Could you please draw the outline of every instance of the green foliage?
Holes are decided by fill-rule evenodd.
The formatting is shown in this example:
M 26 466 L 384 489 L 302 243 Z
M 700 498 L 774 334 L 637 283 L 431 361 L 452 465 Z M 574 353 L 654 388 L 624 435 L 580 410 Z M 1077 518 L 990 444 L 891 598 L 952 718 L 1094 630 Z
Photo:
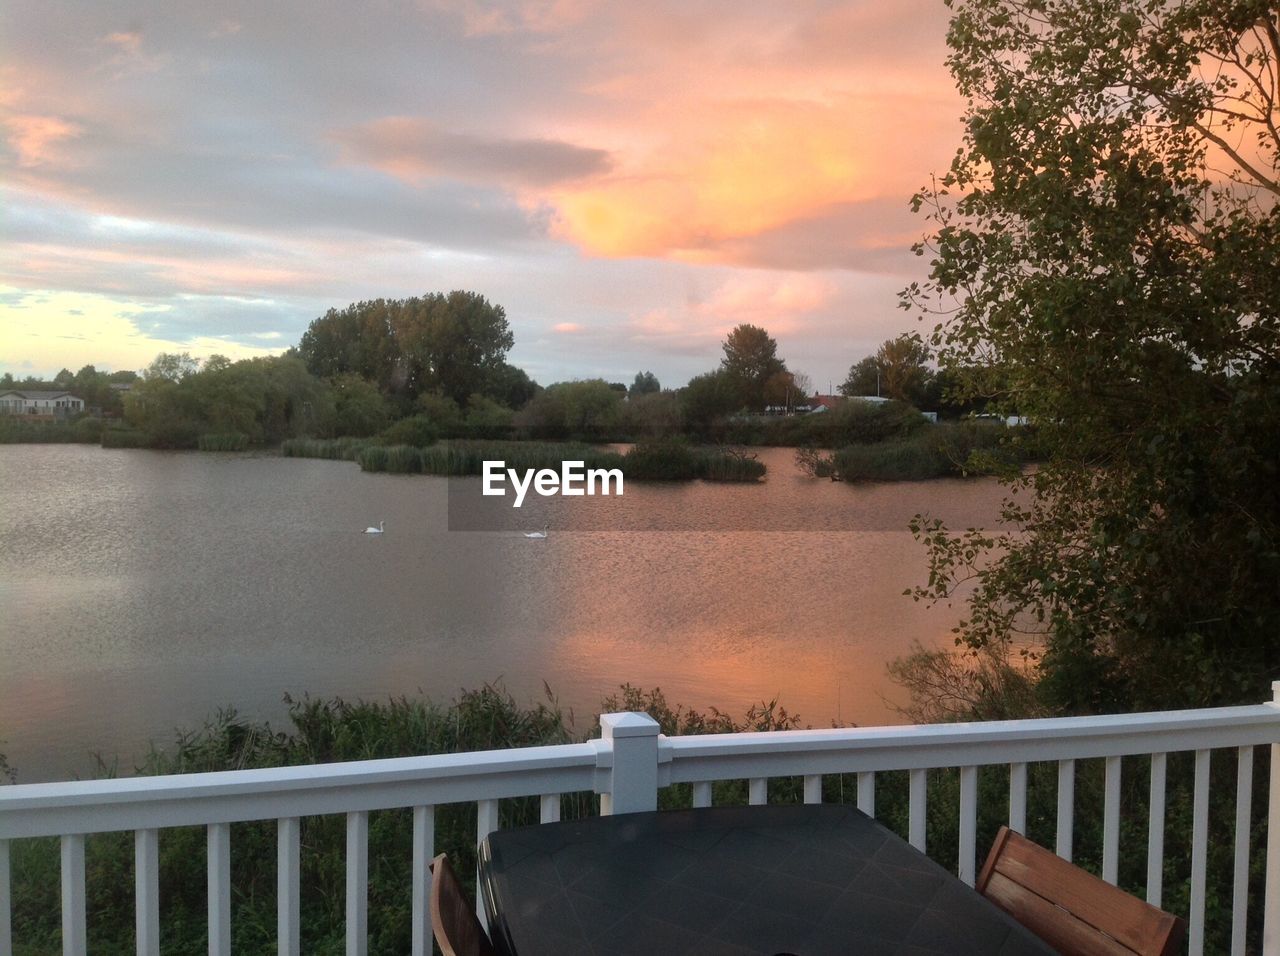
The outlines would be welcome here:
M 419 447 L 425 447 L 435 443 L 439 436 L 438 430 L 433 422 L 423 414 L 400 419 L 378 435 L 378 443 L 388 445 L 409 445 Z
M 366 437 L 376 434 L 388 426 L 391 418 L 391 407 L 376 386 L 354 374 L 343 374 L 335 377 L 332 382 L 334 413 L 333 433 L 338 436 Z
M 145 433 L 137 429 L 122 427 L 105 427 L 101 435 L 101 444 L 103 448 L 143 448 L 150 447 L 150 437 Z
M 207 433 L 201 435 L 198 440 L 198 448 L 202 451 L 243 451 L 249 446 L 249 437 L 243 433 Z
M 382 394 L 411 401 L 423 392 L 437 391 L 461 404 L 472 393 L 488 394 L 505 401 L 525 399 L 533 387 L 525 374 L 505 364 L 505 356 L 514 341 L 502 307 L 491 304 L 478 293 L 455 291 L 399 300 L 377 300 L 353 303 L 341 311 L 333 310 L 312 322 L 299 344 L 299 353 L 312 374 L 328 379 L 350 374 L 374 384 Z
M 755 416 L 738 418 L 723 424 L 716 431 L 716 438 L 736 444 L 762 445 L 786 447 L 809 447 L 832 448 L 853 444 L 866 444 L 900 439 L 915 433 L 927 424 L 926 419 L 910 406 L 899 402 L 871 403 L 854 399 L 843 403 L 826 412 L 781 416 Z
M 624 394 L 612 388 L 603 379 L 557 383 L 548 387 L 531 400 L 515 417 L 514 423 L 519 432 L 532 438 L 553 440 L 568 439 L 576 441 L 606 441 L 618 438 Z
M 661 392 L 661 385 L 656 376 L 650 371 L 638 372 L 632 384 L 628 390 L 628 397 L 634 399 L 644 395 Z
M 724 357 L 721 362 L 721 368 L 735 392 L 740 406 L 752 411 L 762 411 L 766 403 L 768 382 L 777 374 L 786 372 L 785 362 L 777 356 L 777 343 L 765 329 L 746 323 L 734 327 L 723 344 Z
M 359 451 L 356 458 L 363 472 L 386 472 L 396 474 L 415 474 L 424 472 L 424 450 L 411 445 L 394 445 L 390 446 L 368 445 Z
M 285 457 L 314 458 L 322 459 L 356 461 L 360 453 L 369 444 L 365 440 L 347 437 L 335 439 L 290 439 L 281 444 L 281 454 Z
M 1280 17 L 1273 3 L 1210 0 L 1164 5 L 1131 0 L 1081 0 L 1045 6 L 994 0 L 955 0 L 948 63 L 968 104 L 964 140 L 945 178 L 914 201 L 932 217 L 930 282 L 907 289 L 904 304 L 944 316 L 932 340 L 969 395 L 994 395 L 997 409 L 1018 411 L 1036 421 L 1047 461 L 1035 474 L 1014 480 L 1022 495 L 1005 506 L 1006 533 L 951 535 L 934 522 L 917 526 L 930 551 L 930 581 L 917 596 L 946 600 L 962 580 L 973 586 L 960 637 L 978 647 L 1030 627 L 1042 641 L 1045 698 L 1062 711 L 1145 709 L 1257 700 L 1280 667 L 1280 497 L 1280 427 L 1280 210 L 1273 91 Z
M 835 476 L 844 480 L 904 481 L 946 477 L 966 477 L 1017 472 L 1021 462 L 1018 453 L 1021 446 L 1012 445 L 1010 432 L 1002 425 L 971 422 L 959 423 L 942 423 L 918 430 L 908 438 L 846 447 L 834 453 L 829 459 Z
M 102 437 L 104 426 L 100 419 L 81 417 L 75 420 L 29 421 L 23 416 L 11 415 L 0 415 L 0 444 L 33 443 L 98 443 Z
M 623 432 L 635 440 L 675 436 L 683 431 L 683 417 L 680 397 L 676 392 L 668 390 L 651 392 L 630 397 L 623 408 L 621 426 Z
M 726 371 L 718 370 L 694 377 L 679 393 L 684 423 L 692 434 L 704 437 L 712 435 L 715 427 L 721 420 L 743 408 L 743 400 L 736 383 Z
M 929 350 L 917 335 L 903 334 L 882 343 L 875 355 L 863 359 L 852 366 L 846 380 L 839 389 L 845 396 L 882 396 L 910 403 L 918 407 L 935 408 L 938 395 L 933 387 L 935 374 L 928 366 Z

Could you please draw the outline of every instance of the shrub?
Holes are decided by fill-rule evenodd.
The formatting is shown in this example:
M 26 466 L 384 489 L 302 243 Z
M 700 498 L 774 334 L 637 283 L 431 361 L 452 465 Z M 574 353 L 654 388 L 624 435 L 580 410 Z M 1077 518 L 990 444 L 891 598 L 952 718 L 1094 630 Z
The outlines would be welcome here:
M 335 439 L 290 439 L 282 443 L 281 452 L 284 457 L 315 458 L 334 460 L 357 460 L 359 453 L 369 444 L 366 439 L 344 437 Z
M 424 447 L 434 444 L 440 435 L 435 424 L 425 415 L 420 414 L 401 419 L 380 433 L 377 440 L 384 445 L 406 445 L 418 447 Z

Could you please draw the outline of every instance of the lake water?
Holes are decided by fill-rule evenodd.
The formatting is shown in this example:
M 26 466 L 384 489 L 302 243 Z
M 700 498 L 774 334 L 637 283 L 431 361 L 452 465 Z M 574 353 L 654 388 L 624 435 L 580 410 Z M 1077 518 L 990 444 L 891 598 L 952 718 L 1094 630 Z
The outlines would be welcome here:
M 925 578 L 924 552 L 905 529 L 912 515 L 925 510 L 961 527 L 992 524 L 1001 489 L 989 480 L 854 486 L 808 479 L 794 470 L 790 449 L 762 450 L 770 475 L 760 486 L 630 484 L 610 505 L 628 520 L 568 531 L 578 499 L 539 499 L 519 513 L 529 530 L 551 523 L 547 540 L 528 540 L 519 532 L 449 531 L 449 486 L 460 479 L 362 474 L 355 464 L 244 454 L 171 453 L 72 446 L 0 445 L 0 745 L 25 783 L 89 774 L 92 752 L 119 757 L 123 772 L 152 739 L 161 745 L 227 705 L 248 716 L 280 721 L 285 693 L 373 698 L 422 692 L 441 700 L 498 679 L 523 703 L 541 698 L 544 680 L 585 730 L 603 697 L 623 682 L 662 689 L 670 702 L 740 714 L 753 702 L 777 698 L 808 725 L 897 723 L 892 704 L 903 696 L 886 678 L 885 664 L 917 643 L 947 647 L 959 609 L 915 604 L 902 591 Z M 632 531 L 646 514 L 667 531 Z M 379 537 L 359 533 L 382 518 L 388 530 Z

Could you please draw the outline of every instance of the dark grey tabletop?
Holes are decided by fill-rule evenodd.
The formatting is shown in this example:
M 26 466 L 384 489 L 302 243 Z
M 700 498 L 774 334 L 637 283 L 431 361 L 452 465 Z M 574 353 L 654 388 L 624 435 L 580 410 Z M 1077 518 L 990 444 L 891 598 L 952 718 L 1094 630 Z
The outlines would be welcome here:
M 735 807 L 629 814 L 518 828 L 492 833 L 480 847 L 481 888 L 495 945 L 509 956 L 548 954 L 686 954 L 737 956 L 854 954 L 1014 956 L 1018 954 L 1052 954 L 1051 949 L 984 898 L 875 821 L 850 806 L 810 805 Z

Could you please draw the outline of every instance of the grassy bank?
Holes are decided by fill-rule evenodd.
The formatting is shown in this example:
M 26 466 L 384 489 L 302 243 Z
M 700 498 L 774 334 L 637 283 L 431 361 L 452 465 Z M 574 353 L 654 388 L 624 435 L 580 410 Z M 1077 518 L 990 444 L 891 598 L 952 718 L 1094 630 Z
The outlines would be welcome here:
M 0 444 L 35 443 L 99 443 L 105 425 L 101 419 L 85 417 L 70 421 L 32 421 L 20 416 L 6 415 L 0 417 Z

